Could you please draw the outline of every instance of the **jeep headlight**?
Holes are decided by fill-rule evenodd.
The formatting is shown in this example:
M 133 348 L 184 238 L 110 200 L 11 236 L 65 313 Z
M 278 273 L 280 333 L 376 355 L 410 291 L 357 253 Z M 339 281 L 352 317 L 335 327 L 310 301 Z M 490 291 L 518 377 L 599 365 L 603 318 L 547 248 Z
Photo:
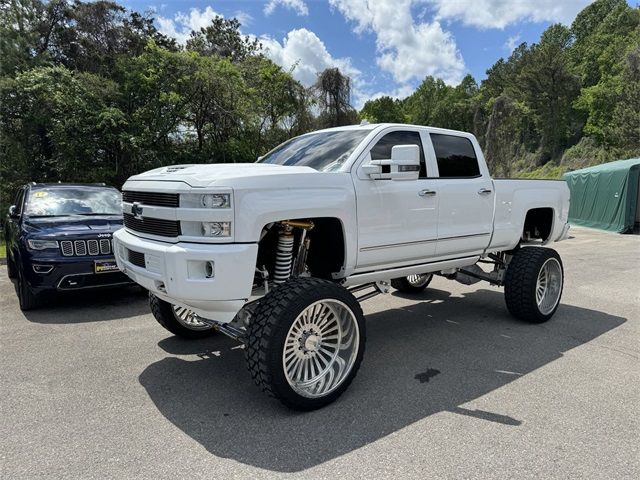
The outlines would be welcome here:
M 206 237 L 229 237 L 231 234 L 231 222 L 202 222 L 202 235 Z
M 55 249 L 59 248 L 58 241 L 54 240 L 29 239 L 27 239 L 28 247 L 32 250 L 36 250 Z
M 230 208 L 230 194 L 226 193 L 217 193 L 215 194 L 202 194 L 200 201 L 202 207 L 209 208 Z

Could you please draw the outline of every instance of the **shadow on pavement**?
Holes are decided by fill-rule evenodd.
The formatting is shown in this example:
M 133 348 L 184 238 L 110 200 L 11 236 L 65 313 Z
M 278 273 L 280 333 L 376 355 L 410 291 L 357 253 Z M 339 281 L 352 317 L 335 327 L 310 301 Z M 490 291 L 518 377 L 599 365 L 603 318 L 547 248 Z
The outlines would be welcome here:
M 562 305 L 553 320 L 543 325 L 523 324 L 507 315 L 502 294 L 492 290 L 479 290 L 452 299 L 447 292 L 430 289 L 421 295 L 418 303 L 402 308 L 367 315 L 367 349 L 359 374 L 347 392 L 335 403 L 321 410 L 309 413 L 294 412 L 267 398 L 253 385 L 245 368 L 243 350 L 224 336 L 190 343 L 171 337 L 158 344 L 170 354 L 195 356 L 187 359 L 172 356 L 148 366 L 138 378 L 159 410 L 167 419 L 213 454 L 272 471 L 293 472 L 304 470 L 362 447 L 430 415 L 444 411 L 501 424 L 506 428 L 518 428 L 522 421 L 498 411 L 492 412 L 461 407 L 466 403 L 501 387 L 563 356 L 564 352 L 586 343 L 624 323 L 627 319 L 573 306 Z
M 65 292 L 44 297 L 42 306 L 37 309 L 23 312 L 24 316 L 31 322 L 44 324 L 64 324 L 85 323 L 114 320 L 150 313 L 148 302 L 148 293 L 135 286 L 82 290 L 74 292 Z

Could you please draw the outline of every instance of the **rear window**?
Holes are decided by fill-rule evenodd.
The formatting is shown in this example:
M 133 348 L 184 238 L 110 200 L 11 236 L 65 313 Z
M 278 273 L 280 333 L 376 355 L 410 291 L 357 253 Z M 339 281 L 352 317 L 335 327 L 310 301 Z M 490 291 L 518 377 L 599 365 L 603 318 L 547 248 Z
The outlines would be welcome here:
M 440 177 L 449 178 L 467 178 L 480 176 L 480 171 L 478 162 L 473 145 L 469 139 L 453 135 L 437 134 L 432 133 L 430 135 L 435 151 Z
M 75 215 L 121 215 L 121 194 L 117 190 L 109 188 L 53 188 L 30 190 L 24 212 L 29 216 L 38 217 L 49 217 Z

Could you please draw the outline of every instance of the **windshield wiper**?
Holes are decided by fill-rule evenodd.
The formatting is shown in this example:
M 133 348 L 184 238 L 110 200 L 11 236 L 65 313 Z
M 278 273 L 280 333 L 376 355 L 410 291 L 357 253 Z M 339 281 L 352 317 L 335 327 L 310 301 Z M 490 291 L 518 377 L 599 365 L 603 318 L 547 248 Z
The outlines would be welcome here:
M 74 214 L 72 215 L 87 216 L 117 216 L 121 214 L 117 213 L 77 213 L 79 214 Z

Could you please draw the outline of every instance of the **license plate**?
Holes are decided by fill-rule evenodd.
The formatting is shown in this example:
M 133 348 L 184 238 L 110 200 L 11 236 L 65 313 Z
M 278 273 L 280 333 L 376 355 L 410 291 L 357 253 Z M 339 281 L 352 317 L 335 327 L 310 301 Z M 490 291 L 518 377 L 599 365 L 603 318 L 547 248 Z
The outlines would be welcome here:
M 117 265 L 115 259 L 108 260 L 94 260 L 94 271 L 96 274 L 117 271 L 119 270 Z

